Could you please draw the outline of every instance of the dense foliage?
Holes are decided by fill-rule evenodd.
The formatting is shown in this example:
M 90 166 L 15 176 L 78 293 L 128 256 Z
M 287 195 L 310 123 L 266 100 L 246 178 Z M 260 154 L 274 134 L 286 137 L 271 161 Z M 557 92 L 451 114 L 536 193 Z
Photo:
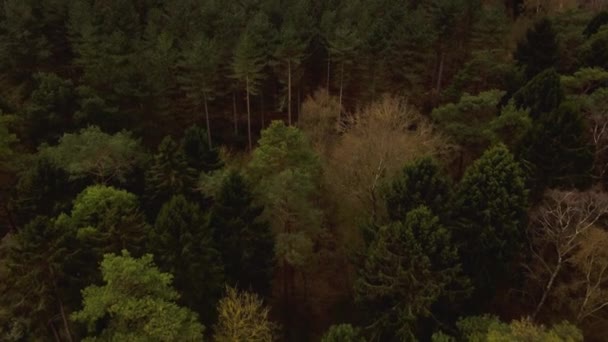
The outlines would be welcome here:
M 608 16 L 604 1 L 562 0 L 205 0 L 2 0 L 0 12 L 0 341 L 438 341 L 603 341 L 608 334 L 608 37 Z

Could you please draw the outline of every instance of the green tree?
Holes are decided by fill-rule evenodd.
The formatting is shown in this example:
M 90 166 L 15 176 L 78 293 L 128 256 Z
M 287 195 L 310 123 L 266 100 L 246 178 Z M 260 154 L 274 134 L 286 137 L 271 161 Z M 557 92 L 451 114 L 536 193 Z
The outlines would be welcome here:
M 100 265 L 100 269 L 105 285 L 91 285 L 83 290 L 83 309 L 72 314 L 73 320 L 87 325 L 89 336 L 84 341 L 202 341 L 204 328 L 197 320 L 197 314 L 176 304 L 179 294 L 171 287 L 172 275 L 160 272 L 153 262 L 153 255 L 147 254 L 138 259 L 131 257 L 127 251 L 123 250 L 121 255 L 106 254 Z
M 76 98 L 73 84 L 70 80 L 66 80 L 53 73 L 38 73 L 33 76 L 36 86 L 23 109 L 22 115 L 25 121 L 27 136 L 30 141 L 37 145 L 43 142 L 48 142 L 55 143 L 60 137 L 62 132 L 70 128 L 70 124 L 73 114 L 76 109 Z
M 548 68 L 554 67 L 558 61 L 559 51 L 559 46 L 556 33 L 550 20 L 546 18 L 544 18 L 535 23 L 535 25 L 527 31 L 525 39 L 519 42 L 514 56 L 518 64 L 524 68 L 527 79 L 529 80 L 542 71 Z
M 249 150 L 252 150 L 251 119 L 251 113 L 250 96 L 258 94 L 261 82 L 265 76 L 263 71 L 267 64 L 265 46 L 263 39 L 260 32 L 269 25 L 268 18 L 264 13 L 260 12 L 251 20 L 243 32 L 235 48 L 232 64 L 231 66 L 234 78 L 244 85 L 246 95 L 248 134 L 248 142 Z
M 220 73 L 220 61 L 219 46 L 215 41 L 204 36 L 200 36 L 193 39 L 182 52 L 181 58 L 179 66 L 182 71 L 179 76 L 179 80 L 181 84 L 181 88 L 197 108 L 203 107 L 207 142 L 209 148 L 212 148 L 212 139 L 208 103 L 213 100 L 217 93 L 218 84 Z
M 178 144 L 173 140 L 171 136 L 166 136 L 159 145 L 152 164 L 147 172 L 145 176 L 146 184 L 146 197 L 151 202 L 150 207 L 157 208 L 175 194 L 187 194 L 191 192 L 194 186 L 196 178 L 196 173 L 189 165 L 185 154 Z
M 70 323 L 67 316 L 68 312 L 67 302 L 74 288 L 68 286 L 65 266 L 66 260 L 69 256 L 68 246 L 77 243 L 71 235 L 71 231 L 66 231 L 55 225 L 54 220 L 41 216 L 37 216 L 21 229 L 18 233 L 7 238 L 0 246 L 0 290 L 3 294 L 0 298 L 0 305 L 5 310 L 0 310 L 0 321 L 3 325 L 12 320 L 23 319 L 27 322 L 26 329 L 31 338 L 38 340 L 53 336 L 61 336 L 68 341 L 72 341 Z
M 404 167 L 402 171 L 391 183 L 386 195 L 388 215 L 391 220 L 398 221 L 405 219 L 407 213 L 415 208 L 423 205 L 427 207 L 436 215 L 443 218 L 447 217 L 447 211 L 451 195 L 451 183 L 448 177 L 444 175 L 437 161 L 429 157 L 425 157 L 416 160 Z
M 181 147 L 188 163 L 189 167 L 200 172 L 209 172 L 220 168 L 222 165 L 219 155 L 218 150 L 211 147 L 206 139 L 206 131 L 198 126 L 194 125 L 185 130 L 184 135 L 181 141 Z
M 598 13 L 590 20 L 588 24 L 585 28 L 583 32 L 583 36 L 584 35 L 588 38 L 598 32 L 602 26 L 608 24 L 608 12 L 604 11 Z
M 365 340 L 361 335 L 359 329 L 355 328 L 349 324 L 338 324 L 331 326 L 321 339 L 321 342 L 364 342 Z
M 508 266 L 514 256 L 523 248 L 524 228 L 526 215 L 528 192 L 525 187 L 525 179 L 523 170 L 505 145 L 499 144 L 488 150 L 467 169 L 455 192 L 454 201 L 454 217 L 457 226 L 454 236 L 459 244 L 465 272 L 474 279 L 474 284 L 481 295 L 493 288 L 507 274 Z
M 518 108 L 528 108 L 532 117 L 536 119 L 543 113 L 549 112 L 559 107 L 564 97 L 560 77 L 553 68 L 542 71 L 533 78 L 524 86 L 513 95 L 514 102 Z
M 224 275 L 220 254 L 216 249 L 211 232 L 207 225 L 205 216 L 196 203 L 190 203 L 182 194 L 173 197 L 163 205 L 157 217 L 153 229 L 149 232 L 148 250 L 154 253 L 159 268 L 174 275 L 174 286 L 183 295 L 180 302 L 199 313 L 204 322 L 209 321 L 214 315 L 215 303 L 220 297 L 223 286 Z
M 257 293 L 264 294 L 269 294 L 272 271 L 274 264 L 274 255 L 273 250 L 274 240 L 268 223 L 261 219 L 264 208 L 254 203 L 254 195 L 249 186 L 241 175 L 233 171 L 223 180 L 210 212 L 209 224 L 213 232 L 223 259 L 227 279 L 231 285 L 246 290 L 250 289 Z
M 90 126 L 74 134 L 68 133 L 63 135 L 56 146 L 44 146 L 40 148 L 39 154 L 47 158 L 68 172 L 71 180 L 76 180 L 89 178 L 100 184 L 125 184 L 138 168 L 141 168 L 146 161 L 147 157 L 138 139 L 133 138 L 130 132 L 124 131 L 112 135 L 102 132 L 98 127 Z
M 218 322 L 214 330 L 214 341 L 219 342 L 234 342 L 238 341 L 265 342 L 271 342 L 275 340 L 277 336 L 277 326 L 269 319 L 269 310 L 264 304 L 262 300 L 256 294 L 247 292 L 238 292 L 233 288 L 227 288 L 226 296 L 219 301 L 218 306 Z
M 428 208 L 421 206 L 409 212 L 403 222 L 392 223 L 379 229 L 374 240 L 367 250 L 365 263 L 355 284 L 355 297 L 358 302 L 364 304 L 371 323 L 369 327 L 375 337 L 385 341 L 394 338 L 401 340 L 410 340 L 414 338 L 418 319 L 429 316 L 431 312 L 431 306 L 440 298 L 449 294 L 460 279 L 460 268 L 457 249 L 451 241 L 450 232 L 439 223 L 439 219 L 431 213 Z
M 589 184 L 593 162 L 593 147 L 584 138 L 586 127 L 579 110 L 573 103 L 564 103 L 557 109 L 551 112 L 542 114 L 522 142 L 520 150 L 520 157 L 524 162 L 531 183 L 534 187 L 535 192 L 539 193 L 547 187 L 583 187 Z
M 608 68 L 608 47 L 605 45 L 608 44 L 608 27 L 605 27 L 597 33 L 588 39 L 585 43 L 581 48 L 581 59 L 585 66 L 592 67 L 600 67 L 605 69 Z
M 17 141 L 16 135 L 11 133 L 6 125 L 7 121 L 4 115 L 0 114 L 0 168 L 4 168 L 8 167 L 8 163 L 13 154 L 12 147 L 11 145 Z

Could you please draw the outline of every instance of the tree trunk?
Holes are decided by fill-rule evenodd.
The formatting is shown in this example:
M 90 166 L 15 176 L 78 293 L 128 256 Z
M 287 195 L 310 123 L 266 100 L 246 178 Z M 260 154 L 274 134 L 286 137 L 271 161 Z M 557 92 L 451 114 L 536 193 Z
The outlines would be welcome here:
M 536 307 L 534 312 L 532 316 L 532 319 L 536 319 L 536 318 L 545 302 L 547 298 L 549 293 L 552 289 L 555 280 L 559 272 L 560 272 L 563 261 L 561 256 L 558 258 L 558 262 L 556 267 L 552 273 L 543 293 L 541 299 Z
M 292 61 L 288 60 L 288 108 L 288 125 L 291 126 L 292 124 L 292 114 L 291 109 L 292 111 L 291 94 L 291 62 Z
M 287 341 L 291 340 L 290 339 L 291 322 L 290 307 L 290 266 L 285 259 L 283 262 L 283 312 L 284 318 L 285 336 Z
M 205 116 L 207 136 L 208 144 L 210 149 L 212 148 L 212 144 L 211 133 L 210 123 L 208 107 L 207 96 L 205 92 L 203 94 Z
M 71 342 L 73 341 L 69 327 L 69 325 L 65 312 L 63 304 L 61 300 L 57 294 L 57 298 L 59 305 L 61 315 L 65 331 L 68 341 Z
M 340 79 L 339 98 L 339 108 L 340 112 L 338 118 L 340 119 L 342 111 L 342 107 L 343 89 L 343 85 L 344 67 L 344 62 L 341 63 Z
M 299 121 L 301 114 L 301 88 L 298 88 L 297 97 L 297 115 Z
M 246 95 L 247 115 L 248 136 L 248 141 L 249 151 L 253 150 L 252 149 L 251 125 L 251 118 L 250 103 L 249 84 L 248 79 L 248 75 L 246 78 Z
M 261 129 L 265 128 L 265 114 L 264 97 L 262 91 L 260 94 L 260 113 L 261 125 Z
M 328 54 L 327 65 L 327 72 L 326 89 L 328 95 L 329 95 L 330 85 L 330 67 L 331 61 L 330 54 Z
M 445 57 L 445 53 L 443 52 L 440 53 L 440 58 L 438 72 L 436 88 L 437 94 L 438 96 L 441 91 L 441 88 L 443 73 Z
M 55 339 L 55 341 L 60 342 L 61 342 L 61 340 L 59 336 L 56 328 L 52 321 L 49 321 L 48 324 L 49 325 Z
M 234 128 L 235 136 L 238 136 L 238 120 L 237 116 L 236 99 L 236 91 L 233 91 L 233 114 Z

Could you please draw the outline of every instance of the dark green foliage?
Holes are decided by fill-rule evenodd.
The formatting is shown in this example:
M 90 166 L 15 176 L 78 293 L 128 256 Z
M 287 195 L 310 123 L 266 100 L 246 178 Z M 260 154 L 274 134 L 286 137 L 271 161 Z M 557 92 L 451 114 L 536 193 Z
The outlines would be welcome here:
M 437 216 L 444 218 L 448 216 L 447 211 L 451 193 L 451 183 L 448 177 L 443 174 L 438 163 L 430 157 L 426 157 L 415 161 L 404 168 L 399 176 L 393 180 L 386 195 L 387 207 L 389 218 L 396 221 L 404 220 L 408 212 L 417 207 L 423 205 L 427 207 Z
M 608 68 L 608 28 L 602 30 L 598 33 L 590 38 L 582 48 L 581 57 L 582 61 L 585 66 L 592 67 L 597 67 Z
M 182 194 L 173 197 L 163 205 L 149 234 L 148 250 L 154 253 L 159 268 L 174 275 L 174 283 L 177 290 L 182 294 L 181 303 L 199 313 L 204 322 L 210 322 L 214 316 L 216 301 L 220 298 L 224 283 L 224 272 L 220 254 L 217 250 L 212 238 L 212 232 L 207 223 L 205 215 L 196 203 L 189 202 Z
M 518 108 L 529 108 L 532 118 L 536 119 L 543 113 L 549 112 L 559 107 L 559 106 L 564 97 L 560 81 L 560 77 L 554 69 L 547 69 L 537 75 L 532 79 L 523 87 L 512 96 Z
M 534 125 L 528 135 L 522 142 L 520 154 L 528 173 L 530 183 L 538 194 L 547 187 L 584 187 L 590 183 L 590 175 L 593 163 L 593 147 L 587 143 L 585 137 L 586 128 L 578 107 L 572 103 L 564 103 L 557 109 L 551 112 L 543 114 Z
M 27 133 L 28 138 L 36 145 L 43 142 L 49 142 L 53 143 L 57 141 L 63 132 L 70 129 L 71 117 L 75 110 L 75 96 L 72 81 L 64 79 L 53 73 L 39 73 L 34 76 L 37 87 L 31 94 L 27 105 L 23 111 L 23 117 L 27 125 L 25 129 Z
M 514 256 L 522 250 L 523 246 L 528 193 L 525 187 L 524 172 L 505 145 L 499 144 L 488 150 L 468 169 L 458 185 L 454 198 L 454 218 L 457 222 L 454 235 L 460 247 L 464 271 L 473 278 L 475 287 L 481 294 L 492 291 L 493 287 L 508 275 L 508 266 Z
M 211 147 L 208 144 L 206 131 L 198 126 L 194 125 L 185 130 L 181 143 L 181 147 L 186 158 L 189 167 L 200 172 L 209 172 L 218 169 L 223 165 L 219 158 L 218 150 Z
M 196 178 L 196 172 L 188 165 L 188 161 L 184 152 L 176 142 L 170 136 L 166 136 L 159 145 L 153 162 L 150 168 L 146 173 L 146 197 L 150 202 L 149 207 L 158 209 L 162 203 L 166 201 L 175 194 L 187 194 L 192 192 Z
M 33 163 L 20 174 L 19 180 L 16 186 L 14 205 L 16 209 L 18 222 L 20 224 L 25 224 L 30 218 L 40 215 L 52 217 L 69 208 L 70 203 L 72 198 L 75 194 L 71 186 L 68 182 L 69 175 L 63 170 L 46 158 L 42 157 L 36 159 Z
M 583 36 L 584 35 L 588 38 L 592 35 L 598 32 L 602 26 L 608 24 L 608 12 L 604 11 L 601 12 L 595 15 L 585 28 L 583 32 Z
M 55 225 L 54 220 L 41 216 L 37 216 L 17 233 L 4 241 L 0 247 L 0 290 L 2 294 L 0 298 L 0 327 L 12 321 L 24 319 L 26 327 L 24 334 L 30 334 L 29 338 L 36 340 L 53 335 L 53 330 L 59 331 L 60 336 L 68 337 L 63 325 L 61 314 L 61 309 L 65 309 L 66 297 L 76 295 L 77 291 L 67 286 L 64 266 L 69 255 L 68 247 L 76 243 L 70 233 Z
M 534 27 L 528 30 L 525 40 L 519 42 L 514 56 L 520 66 L 524 68 L 527 79 L 529 80 L 542 71 L 548 68 L 555 66 L 558 61 L 559 51 L 559 45 L 557 39 L 556 33 L 549 19 L 545 18 L 537 22 Z
M 274 263 L 274 240 L 268 223 L 259 218 L 263 211 L 263 207 L 255 205 L 252 192 L 242 176 L 235 172 L 231 172 L 224 180 L 211 208 L 209 224 L 212 229 L 224 262 L 227 280 L 230 284 L 246 290 L 250 289 L 261 294 L 269 294 L 272 271 Z
M 360 329 L 355 328 L 349 324 L 338 324 L 331 326 L 321 339 L 321 342 L 363 342 L 366 340 L 361 336 Z
M 431 305 L 451 291 L 459 279 L 460 269 L 456 247 L 451 242 L 450 232 L 439 223 L 439 219 L 430 212 L 426 207 L 422 206 L 410 211 L 402 222 L 392 223 L 379 229 L 375 239 L 367 250 L 365 264 L 355 285 L 355 296 L 357 301 L 363 305 L 369 321 L 372 334 L 381 340 L 412 340 L 415 335 L 417 320 L 430 314 Z

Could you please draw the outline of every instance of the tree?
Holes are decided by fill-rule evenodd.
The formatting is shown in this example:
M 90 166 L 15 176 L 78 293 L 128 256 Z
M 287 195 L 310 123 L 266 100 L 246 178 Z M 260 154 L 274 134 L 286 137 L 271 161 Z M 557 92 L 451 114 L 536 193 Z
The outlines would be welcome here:
M 109 340 L 138 341 L 173 341 L 180 340 L 185 341 L 202 340 L 204 327 L 197 321 L 197 314 L 174 303 L 180 295 L 171 287 L 172 275 L 160 272 L 153 262 L 153 255 L 147 254 L 138 259 L 131 257 L 127 251 L 123 250 L 121 255 L 106 254 L 100 265 L 100 269 L 105 285 L 92 285 L 82 290 L 83 302 L 83 309 L 72 314 L 73 320 L 87 325 L 89 336 L 83 341 L 105 341 Z M 96 328 L 103 321 L 103 329 Z
M 359 329 L 355 328 L 349 324 L 338 324 L 331 326 L 321 339 L 321 342 L 364 342 L 365 340 L 361 335 Z
M 583 32 L 583 36 L 584 35 L 588 38 L 599 31 L 601 27 L 607 24 L 608 24 L 608 12 L 604 11 L 598 13 L 590 20 L 588 24 L 585 28 Z
M 544 18 L 535 23 L 534 27 L 529 29 L 526 34 L 526 38 L 518 43 L 514 56 L 520 66 L 524 68 L 527 79 L 529 80 L 539 73 L 548 68 L 555 66 L 558 61 L 559 51 L 559 46 L 556 33 L 549 19 Z
M 243 289 L 249 289 L 261 294 L 265 294 L 269 292 L 274 259 L 273 247 L 274 243 L 269 224 L 260 218 L 265 208 L 255 204 L 255 199 L 252 190 L 241 175 L 233 171 L 223 180 L 218 193 L 214 199 L 214 203 L 210 211 L 209 223 L 219 247 L 225 267 L 226 277 L 230 285 Z
M 431 305 L 441 297 L 456 289 L 460 280 L 460 268 L 457 249 L 451 242 L 450 232 L 439 223 L 439 219 L 431 213 L 428 208 L 421 206 L 409 212 L 403 222 L 395 222 L 380 228 L 375 238 L 367 250 L 365 263 L 355 284 L 355 298 L 360 303 L 365 304 L 371 323 L 368 327 L 376 338 L 385 339 L 397 338 L 402 340 L 414 338 L 417 319 L 430 315 Z
M 152 164 L 146 174 L 146 194 L 148 199 L 152 202 L 152 206 L 157 208 L 175 194 L 187 194 L 193 189 L 196 175 L 193 169 L 189 165 L 183 150 L 175 142 L 171 136 L 166 136 L 160 143 Z
M 338 138 L 340 108 L 337 98 L 331 96 L 323 89 L 319 89 L 310 96 L 305 99 L 302 105 L 302 111 L 298 121 L 298 126 L 306 135 L 310 140 L 313 146 L 320 156 L 327 156 L 331 148 Z
M 293 79 L 294 71 L 301 66 L 306 56 L 306 52 L 312 32 L 312 19 L 308 13 L 310 4 L 306 1 L 296 1 L 286 9 L 283 22 L 278 33 L 278 43 L 273 55 L 280 69 L 286 76 L 279 76 L 282 82 L 286 83 L 287 97 L 288 124 L 292 125 L 292 97 Z
M 455 236 L 461 253 L 464 271 L 473 278 L 475 287 L 480 294 L 488 294 L 493 292 L 493 287 L 500 283 L 506 274 L 513 257 L 523 249 L 528 192 L 525 187 L 525 180 L 523 171 L 506 146 L 499 144 L 488 150 L 467 169 L 455 192 L 454 201 L 454 217 L 457 226 Z
M 594 146 L 594 159 L 593 174 L 594 178 L 605 181 L 606 172 L 608 171 L 608 88 L 601 88 L 588 95 L 579 96 L 582 112 L 587 122 L 587 136 L 591 138 L 591 142 Z
M 603 194 L 597 191 L 580 192 L 551 190 L 547 193 L 540 207 L 533 212 L 529 229 L 529 235 L 532 259 L 531 264 L 527 266 L 529 279 L 539 290 L 533 317 L 535 317 L 540 313 L 548 299 L 556 295 L 556 299 L 561 297 L 554 293 L 555 289 L 562 280 L 562 274 L 571 263 L 580 265 L 580 261 L 587 259 L 588 252 L 597 257 L 596 245 L 585 238 L 588 233 L 593 230 L 608 210 L 608 198 Z M 591 278 L 582 276 L 581 279 L 591 280 Z M 595 241 L 601 243 L 601 238 Z M 583 258 L 577 260 L 577 256 Z M 601 257 L 597 261 L 601 262 Z
M 545 187 L 583 187 L 589 184 L 590 177 L 593 164 L 593 147 L 584 138 L 586 127 L 579 110 L 574 103 L 564 103 L 558 109 L 540 116 L 521 143 L 519 155 L 527 169 L 529 179 L 535 193 L 541 193 Z
M 0 170 L 7 168 L 13 153 L 11 145 L 17 141 L 16 135 L 11 133 L 6 125 L 7 121 L 7 116 L 0 114 Z
M 250 96 L 258 93 L 261 81 L 264 77 L 263 71 L 266 65 L 266 58 L 263 39 L 260 35 L 260 31 L 264 29 L 268 24 L 268 17 L 264 14 L 260 12 L 250 22 L 242 33 L 240 38 L 235 48 L 231 68 L 235 79 L 244 84 L 246 96 L 248 131 L 248 142 L 249 150 L 252 150 L 251 121 L 251 115 Z
M 214 340 L 218 342 L 235 342 L 239 341 L 264 342 L 271 342 L 275 340 L 277 336 L 277 326 L 269 319 L 269 309 L 265 307 L 264 303 L 256 294 L 247 292 L 239 292 L 233 288 L 228 287 L 226 291 L 226 296 L 219 301 L 218 306 L 218 322 L 214 330 Z
M 189 202 L 182 194 L 173 197 L 163 205 L 149 234 L 148 250 L 154 253 L 157 264 L 161 270 L 171 273 L 174 277 L 174 286 L 182 294 L 181 303 L 199 313 L 204 322 L 210 321 L 214 315 L 215 302 L 220 298 L 223 285 L 224 273 L 220 255 L 216 248 L 211 231 L 206 222 L 204 214 L 196 203 Z
M 54 220 L 41 216 L 36 216 L 16 234 L 8 237 L 0 246 L 0 290 L 3 294 L 0 299 L 0 304 L 6 311 L 0 313 L 0 321 L 4 323 L 11 320 L 26 319 L 27 331 L 31 334 L 30 338 L 47 338 L 51 335 L 57 337 L 61 336 L 68 341 L 72 341 L 72 334 L 69 320 L 67 316 L 68 308 L 67 303 L 74 288 L 68 286 L 65 265 L 70 255 L 68 247 L 76 242 L 70 231 L 66 231 L 55 225 Z
M 529 108 L 532 118 L 536 119 L 540 117 L 542 113 L 550 112 L 558 108 L 564 97 L 560 81 L 560 77 L 553 68 L 542 71 L 533 78 L 523 87 L 513 95 L 514 102 L 518 108 Z
M 608 62 L 606 62 L 608 55 L 608 49 L 606 45 L 608 42 L 608 28 L 604 28 L 588 39 L 585 43 L 581 48 L 581 59 L 585 66 L 592 67 L 600 67 L 606 69 L 608 66 Z
M 185 92 L 187 97 L 193 101 L 198 108 L 202 105 L 204 113 L 207 143 L 209 148 L 212 148 L 211 128 L 209 115 L 208 102 L 214 99 L 217 91 L 219 75 L 220 57 L 218 44 L 214 41 L 204 36 L 194 38 L 182 53 L 180 67 L 183 71 L 180 76 L 181 89 Z
M 451 181 L 443 174 L 437 161 L 429 157 L 425 157 L 413 161 L 405 166 L 400 174 L 392 181 L 386 195 L 387 207 L 388 214 L 390 219 L 396 221 L 400 221 L 404 219 L 410 211 L 417 207 L 424 205 L 433 213 L 438 216 L 444 218 L 448 216 L 447 212 L 451 194 Z
M 70 128 L 71 117 L 76 108 L 74 89 L 74 85 L 70 80 L 66 80 L 53 73 L 38 73 L 33 76 L 37 86 L 31 94 L 28 101 L 23 110 L 22 115 L 26 124 L 26 130 L 28 138 L 36 145 L 45 142 L 55 143 L 60 137 L 62 132 Z
M 206 134 L 205 130 L 196 125 L 194 125 L 185 130 L 184 135 L 181 141 L 181 147 L 188 163 L 189 167 L 200 172 L 209 172 L 220 168 L 222 164 L 218 154 L 218 150 L 211 147 L 205 139 Z
M 44 146 L 40 148 L 39 154 L 47 158 L 68 172 L 71 180 L 77 180 L 89 177 L 97 183 L 104 184 L 110 184 L 114 183 L 125 184 L 130 176 L 146 162 L 147 157 L 141 146 L 140 141 L 132 137 L 130 132 L 124 131 L 112 135 L 102 132 L 98 127 L 90 126 L 75 134 L 67 133 L 62 136 L 57 146 Z

